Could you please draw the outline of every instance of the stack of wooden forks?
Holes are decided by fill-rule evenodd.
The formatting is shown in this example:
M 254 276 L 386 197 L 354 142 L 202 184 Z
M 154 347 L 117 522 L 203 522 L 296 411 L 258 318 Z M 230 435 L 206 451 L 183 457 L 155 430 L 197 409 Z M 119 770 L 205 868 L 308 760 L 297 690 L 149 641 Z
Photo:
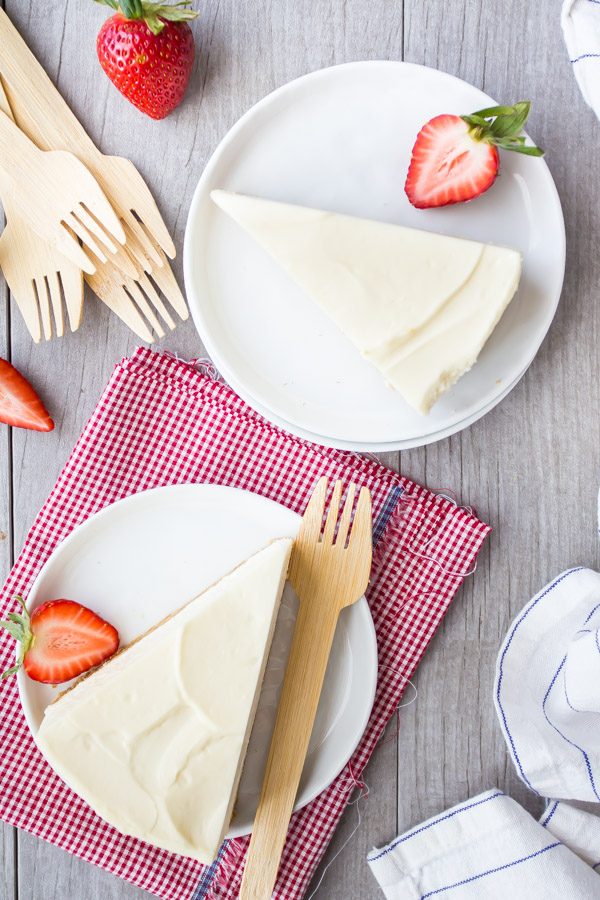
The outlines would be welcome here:
M 150 343 L 176 325 L 169 307 L 184 321 L 189 312 L 166 257 L 175 257 L 175 248 L 146 183 L 129 160 L 103 154 L 98 150 L 4 12 L 0 9 L 0 195 L 7 224 L 0 238 L 0 266 L 34 342 L 64 334 L 65 312 L 72 332 L 82 321 L 84 278 L 95 294 L 141 338 Z

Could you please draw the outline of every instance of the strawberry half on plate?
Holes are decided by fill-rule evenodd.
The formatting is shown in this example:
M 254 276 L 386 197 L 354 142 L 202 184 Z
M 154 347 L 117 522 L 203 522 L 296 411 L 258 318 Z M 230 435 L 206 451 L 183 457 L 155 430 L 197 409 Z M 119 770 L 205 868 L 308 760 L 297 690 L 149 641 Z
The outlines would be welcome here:
M 474 199 L 490 188 L 498 173 L 500 160 L 499 149 L 514 151 L 531 156 L 543 156 L 543 150 L 526 143 L 526 139 L 521 133 L 529 115 L 530 102 L 522 101 L 510 106 L 500 106 L 484 109 L 465 117 L 448 114 L 439 115 L 427 122 L 418 134 L 413 150 L 405 186 L 405 191 L 412 205 L 422 209 L 442 206 Z
M 115 628 L 88 608 L 74 601 L 66 599 L 50 600 L 37 607 L 30 616 L 21 597 L 16 597 L 23 610 L 21 614 L 9 613 L 6 621 L 0 623 L 20 644 L 17 663 L 3 674 L 2 679 L 14 674 L 21 666 L 34 681 L 51 684 L 60 684 L 78 676 L 98 665 L 114 654 L 119 646 L 119 635 Z

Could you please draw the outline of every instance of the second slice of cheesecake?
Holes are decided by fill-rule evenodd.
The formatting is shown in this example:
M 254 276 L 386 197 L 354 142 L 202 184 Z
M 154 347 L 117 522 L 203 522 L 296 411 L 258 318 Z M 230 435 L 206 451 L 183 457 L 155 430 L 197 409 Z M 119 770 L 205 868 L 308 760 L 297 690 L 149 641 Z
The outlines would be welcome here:
M 123 833 L 209 864 L 215 858 L 230 821 L 287 572 L 292 541 L 282 538 L 272 542 L 185 606 L 76 683 L 47 708 L 35 742 L 57 773 L 104 819 Z

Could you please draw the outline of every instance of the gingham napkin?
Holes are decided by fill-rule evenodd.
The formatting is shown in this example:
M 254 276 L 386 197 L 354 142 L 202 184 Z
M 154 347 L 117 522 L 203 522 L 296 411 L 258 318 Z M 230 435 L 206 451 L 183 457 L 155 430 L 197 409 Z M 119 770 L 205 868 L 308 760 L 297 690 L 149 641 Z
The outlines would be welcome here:
M 2 615 L 11 608 L 15 593 L 27 594 L 34 577 L 57 544 L 77 525 L 106 505 L 132 493 L 167 484 L 205 482 L 250 489 L 301 513 L 316 479 L 322 475 L 368 485 L 373 495 L 375 554 L 368 599 L 376 627 L 381 675 L 371 719 L 355 755 L 333 784 L 292 819 L 274 896 L 278 900 L 298 900 L 303 894 L 389 718 L 395 711 L 405 686 L 465 575 L 472 571 L 479 550 L 489 530 L 473 514 L 358 455 L 321 448 L 289 436 L 258 417 L 226 386 L 202 374 L 195 366 L 142 348 L 118 365 L 46 503 L 38 515 L 2 592 Z M 248 838 L 225 842 L 214 865 L 208 867 L 122 835 L 103 821 L 56 776 L 36 750 L 22 714 L 14 679 L 2 683 L 0 787 L 0 818 L 29 831 L 168 900 L 193 900 L 237 897 Z M 1 666 L 11 665 L 15 649 L 5 634 L 0 641 Z

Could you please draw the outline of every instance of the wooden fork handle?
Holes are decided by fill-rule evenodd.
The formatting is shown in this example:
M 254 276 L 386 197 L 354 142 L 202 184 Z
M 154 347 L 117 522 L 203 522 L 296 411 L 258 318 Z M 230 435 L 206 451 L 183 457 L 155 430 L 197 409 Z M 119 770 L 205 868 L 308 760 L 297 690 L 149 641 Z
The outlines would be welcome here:
M 9 176 L 13 176 L 15 172 L 27 177 L 28 169 L 28 164 L 38 153 L 37 147 L 23 134 L 9 115 L 0 108 L 0 167 Z
M 0 73 L 18 126 L 42 149 L 63 149 L 73 151 L 77 156 L 86 157 L 86 162 L 100 154 L 83 127 L 26 44 L 6 13 L 0 8 Z
M 241 900 L 270 900 L 275 882 L 306 756 L 339 614 L 339 607 L 331 603 L 331 597 L 314 597 L 308 602 L 301 602 L 296 622 L 257 812 L 253 828 L 239 896 Z

